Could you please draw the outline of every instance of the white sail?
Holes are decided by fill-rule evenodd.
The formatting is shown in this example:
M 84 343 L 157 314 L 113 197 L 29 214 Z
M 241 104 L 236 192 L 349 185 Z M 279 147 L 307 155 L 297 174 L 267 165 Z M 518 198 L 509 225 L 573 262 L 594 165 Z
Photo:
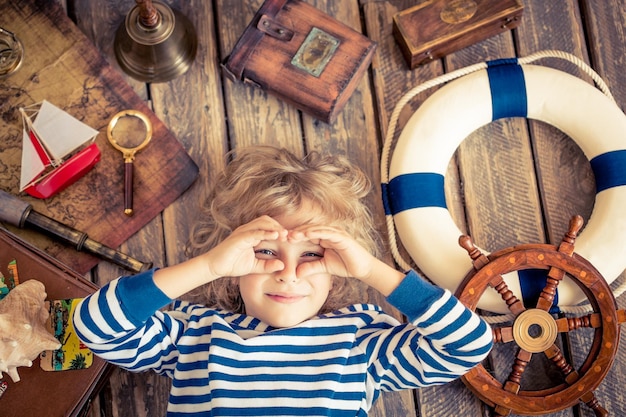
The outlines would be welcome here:
M 42 143 L 54 161 L 59 161 L 72 152 L 97 135 L 98 131 L 86 125 L 52 104 L 44 100 L 34 121 L 33 126 Z
M 24 120 L 20 190 L 24 190 L 51 164 L 56 166 L 62 163 L 63 159 L 88 142 L 94 140 L 98 131 L 81 122 L 69 114 L 44 99 L 40 105 L 20 109 Z M 29 135 L 32 129 L 42 149 L 52 161 L 46 161 L 41 159 Z
M 21 169 L 20 191 L 24 190 L 35 178 L 37 178 L 46 167 L 39 157 L 30 139 L 26 130 L 24 128 L 23 133 L 22 160 Z

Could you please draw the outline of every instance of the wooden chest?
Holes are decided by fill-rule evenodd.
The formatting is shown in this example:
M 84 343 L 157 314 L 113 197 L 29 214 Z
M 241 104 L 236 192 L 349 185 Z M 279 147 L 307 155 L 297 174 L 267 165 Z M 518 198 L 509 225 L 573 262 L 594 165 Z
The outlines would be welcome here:
M 523 6 L 520 0 L 430 0 L 400 12 L 393 17 L 393 30 L 394 36 L 410 68 L 426 63 L 515 27 L 519 24 L 523 10 Z
M 326 123 L 332 123 L 336 118 L 359 83 L 371 61 L 376 44 L 365 36 L 306 3 L 299 0 L 266 0 L 256 14 L 222 65 L 225 74 L 233 81 L 239 81 L 256 86 L 290 103 L 299 109 Z

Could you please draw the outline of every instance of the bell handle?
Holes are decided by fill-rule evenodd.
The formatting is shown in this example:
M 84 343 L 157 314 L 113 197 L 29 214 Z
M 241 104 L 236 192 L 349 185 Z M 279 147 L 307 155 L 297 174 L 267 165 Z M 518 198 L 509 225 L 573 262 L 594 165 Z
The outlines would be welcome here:
M 139 13 L 139 21 L 141 25 L 148 29 L 155 28 L 159 23 L 159 14 L 157 10 L 153 5 L 151 0 L 136 0 L 136 3 L 140 10 Z

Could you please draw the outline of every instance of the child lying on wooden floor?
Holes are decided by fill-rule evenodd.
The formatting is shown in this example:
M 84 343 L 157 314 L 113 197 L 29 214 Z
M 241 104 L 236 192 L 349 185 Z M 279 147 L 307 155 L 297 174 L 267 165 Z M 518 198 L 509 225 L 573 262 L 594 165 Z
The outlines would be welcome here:
M 400 272 L 378 259 L 377 237 L 370 213 L 362 201 L 371 188 L 369 179 L 342 157 L 323 157 L 315 152 L 302 160 L 285 151 L 267 146 L 240 150 L 215 184 L 204 215 L 192 234 L 193 257 L 180 264 L 114 280 L 82 302 L 73 319 L 80 338 L 100 357 L 131 371 L 153 370 L 173 378 L 167 416 L 213 415 L 286 416 L 365 416 L 382 391 L 402 390 L 450 382 L 484 360 L 492 346 L 492 333 L 487 324 L 448 292 L 425 281 L 414 271 Z M 363 304 L 353 286 L 360 281 L 374 288 L 410 320 L 402 324 L 375 305 Z M 206 304 L 194 304 L 175 300 L 198 287 L 206 291 Z M 171 311 L 158 310 L 173 302 Z

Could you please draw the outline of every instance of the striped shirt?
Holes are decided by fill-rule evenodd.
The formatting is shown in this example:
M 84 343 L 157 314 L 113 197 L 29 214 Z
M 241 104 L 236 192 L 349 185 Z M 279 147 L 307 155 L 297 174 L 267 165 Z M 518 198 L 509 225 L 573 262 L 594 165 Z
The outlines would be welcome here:
M 136 275 L 113 281 L 80 303 L 73 318 L 78 335 L 97 355 L 114 364 L 132 371 L 154 370 L 173 379 L 168 406 L 168 416 L 365 416 L 381 392 L 413 388 L 446 383 L 462 375 L 486 357 L 492 345 L 491 332 L 487 324 L 449 293 L 424 281 L 412 270 L 387 300 L 408 317 L 410 323 L 401 323 L 374 305 L 352 305 L 329 314 L 317 316 L 290 328 L 271 328 L 254 317 L 211 309 L 204 306 L 175 301 L 171 311 L 164 312 L 157 310 L 172 302 L 152 283 L 153 270 Z

